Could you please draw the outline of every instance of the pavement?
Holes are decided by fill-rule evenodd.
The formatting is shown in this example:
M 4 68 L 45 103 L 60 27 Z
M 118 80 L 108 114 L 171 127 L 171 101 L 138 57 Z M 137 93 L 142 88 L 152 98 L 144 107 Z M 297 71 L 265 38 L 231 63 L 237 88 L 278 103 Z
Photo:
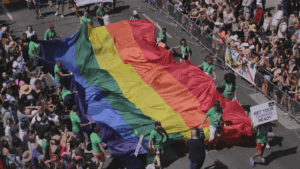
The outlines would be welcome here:
M 43 19 L 35 19 L 34 11 L 28 11 L 26 4 L 22 2 L 10 4 L 6 6 L 13 19 L 5 22 L 0 21 L 0 23 L 11 27 L 15 40 L 19 40 L 23 32 L 25 32 L 27 25 L 31 25 L 38 35 L 39 39 L 43 39 L 44 34 L 50 23 L 54 24 L 58 36 L 63 39 L 72 35 L 80 28 L 79 20 L 73 12 L 65 6 L 64 18 L 54 16 L 55 10 L 55 6 L 52 7 L 46 6 L 47 1 L 42 0 L 42 9 Z M 279 116 L 279 127 L 273 128 L 275 136 L 268 139 L 272 149 L 267 149 L 264 153 L 267 163 L 257 163 L 255 168 L 262 169 L 298 169 L 300 165 L 298 150 L 300 143 L 300 128 L 299 124 L 289 117 L 283 116 L 281 110 L 277 108 Z M 171 47 L 178 46 L 180 39 L 185 38 L 193 51 L 191 59 L 192 64 L 198 65 L 202 63 L 204 57 L 209 53 L 201 47 L 186 33 L 177 27 L 164 15 L 158 11 L 155 12 L 154 8 L 142 5 L 136 0 L 117 0 L 116 9 L 112 12 L 106 11 L 110 17 L 111 23 L 117 22 L 123 20 L 129 19 L 133 10 L 137 10 L 141 18 L 145 18 L 155 23 L 158 23 L 159 27 L 163 27 L 167 28 L 168 40 L 167 46 Z M 252 168 L 249 163 L 249 157 L 253 155 L 256 151 L 254 140 L 248 137 L 244 139 L 245 144 L 240 144 L 226 147 L 217 153 L 213 151 L 207 154 L 203 168 L 208 169 L 245 169 Z M 188 148 L 182 143 L 175 143 L 166 150 L 166 154 L 163 162 L 166 169 L 189 169 Z M 255 88 L 250 88 L 249 83 L 242 79 L 237 78 L 238 90 L 237 98 L 240 104 L 244 106 L 253 106 L 268 101 L 267 98 L 263 97 Z M 117 158 L 106 159 L 104 168 L 111 169 L 123 168 Z M 231 71 L 216 67 L 217 78 L 215 84 L 222 84 L 224 74 Z M 90 9 L 90 13 L 93 17 L 95 27 L 100 26 L 95 16 L 96 7 L 94 4 Z M 49 75 L 47 81 L 49 86 L 55 85 Z M 178 62 L 178 51 L 173 55 Z M 93 155 L 89 155 L 91 161 L 94 161 Z M 79 9 L 81 16 L 83 13 L 83 8 Z M 274 1 L 267 1 L 267 8 L 269 2 L 272 3 Z M 157 37 L 158 31 L 157 25 L 156 29 Z

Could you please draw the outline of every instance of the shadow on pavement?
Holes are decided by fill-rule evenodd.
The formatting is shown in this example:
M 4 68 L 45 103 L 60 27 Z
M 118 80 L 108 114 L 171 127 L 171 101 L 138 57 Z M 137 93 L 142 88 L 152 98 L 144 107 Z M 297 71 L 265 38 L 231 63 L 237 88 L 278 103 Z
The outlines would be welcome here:
M 280 150 L 272 152 L 266 157 L 265 156 L 266 162 L 267 163 L 264 163 L 256 162 L 256 164 L 264 165 L 267 166 L 268 165 L 273 161 L 279 158 L 294 154 L 297 154 L 297 150 L 298 146 L 295 146 L 297 147 L 293 147 L 285 150 Z
M 227 166 L 220 161 L 218 160 L 216 161 L 215 161 L 213 165 L 207 167 L 204 169 L 228 169 L 228 166 Z
M 282 147 L 282 143 L 283 137 L 274 136 L 272 140 L 270 142 L 269 140 L 269 145 L 272 147 L 278 145 L 280 147 Z

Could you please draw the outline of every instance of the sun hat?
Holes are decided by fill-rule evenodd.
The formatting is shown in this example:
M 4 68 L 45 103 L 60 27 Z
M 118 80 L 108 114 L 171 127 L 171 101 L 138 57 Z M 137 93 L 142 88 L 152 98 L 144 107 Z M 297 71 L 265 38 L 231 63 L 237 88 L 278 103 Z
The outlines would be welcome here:
M 26 85 L 21 86 L 20 91 L 22 94 L 27 95 L 30 93 L 31 93 L 32 89 L 30 85 L 24 84 Z
M 29 150 L 25 151 L 22 155 L 22 161 L 25 163 L 31 160 L 32 158 L 32 152 Z

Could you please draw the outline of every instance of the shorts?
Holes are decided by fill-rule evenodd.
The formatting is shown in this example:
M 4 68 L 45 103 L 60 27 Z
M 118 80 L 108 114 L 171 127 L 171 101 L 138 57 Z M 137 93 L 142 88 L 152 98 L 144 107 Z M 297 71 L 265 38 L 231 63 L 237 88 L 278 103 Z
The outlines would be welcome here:
M 72 131 L 74 132 L 73 133 L 76 139 L 79 140 L 83 140 L 84 138 L 84 136 L 81 130 L 77 132 Z
M 92 152 L 95 157 L 96 158 L 100 160 L 102 161 L 100 162 L 105 162 L 104 152 L 103 154 L 103 152 L 99 153 L 95 153 L 94 151 Z
M 271 75 L 263 75 L 265 76 L 263 77 L 269 81 L 271 80 Z
M 155 144 L 154 146 L 153 144 L 152 148 L 156 149 L 156 153 L 157 155 L 161 155 L 164 154 L 164 148 L 163 147 L 159 148 L 156 148 Z
M 217 127 L 211 126 L 209 126 L 210 132 L 210 138 L 212 141 L 215 137 L 215 133 L 219 138 L 222 134 L 222 133 L 217 131 Z
M 54 80 L 56 87 L 60 87 L 58 88 L 62 87 L 62 83 L 61 80 Z
M 36 1 L 36 3 L 34 3 L 34 6 L 37 6 L 35 7 L 40 8 L 41 2 L 40 1 Z
M 188 55 L 183 55 L 182 54 L 181 59 L 188 60 Z
M 64 0 L 56 0 L 56 5 L 58 5 L 62 4 L 63 5 L 64 4 Z
M 260 151 L 265 149 L 266 145 L 266 143 L 257 143 L 257 140 L 256 142 L 257 150 L 261 150 Z
M 32 1 L 30 0 L 26 0 L 26 2 L 30 3 Z
M 251 13 L 244 12 L 243 15 L 246 20 L 249 20 L 250 14 Z

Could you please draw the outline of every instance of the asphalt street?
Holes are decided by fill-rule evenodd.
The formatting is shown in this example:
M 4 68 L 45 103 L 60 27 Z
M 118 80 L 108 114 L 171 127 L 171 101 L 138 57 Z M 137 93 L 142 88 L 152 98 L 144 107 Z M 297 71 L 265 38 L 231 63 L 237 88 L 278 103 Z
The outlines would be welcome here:
M 39 39 L 43 39 L 44 34 L 50 23 L 54 24 L 57 35 L 62 39 L 73 35 L 80 27 L 79 20 L 75 14 L 65 6 L 64 18 L 54 16 L 55 11 L 55 7 L 46 7 L 46 1 L 42 0 L 42 11 L 43 19 L 35 19 L 34 11 L 28 11 L 25 3 L 23 2 L 7 5 L 8 10 L 14 19 L 12 20 L 0 23 L 11 27 L 15 40 L 19 40 L 23 32 L 25 32 L 27 25 L 31 25 L 38 35 Z M 264 154 L 267 161 L 265 164 L 257 163 L 255 168 L 270 169 L 298 169 L 300 165 L 298 150 L 300 143 L 300 133 L 299 124 L 287 117 L 279 116 L 279 125 L 274 131 L 275 137 L 268 139 L 272 149 L 267 149 Z M 156 23 L 161 27 L 167 28 L 168 38 L 167 46 L 171 47 L 178 46 L 181 38 L 186 38 L 193 52 L 191 59 L 192 64 L 198 65 L 202 63 L 204 57 L 209 53 L 201 47 L 187 34 L 179 28 L 176 28 L 169 19 L 158 11 L 157 12 L 152 8 L 142 5 L 136 0 L 117 0 L 116 9 L 112 12 L 106 11 L 110 18 L 111 23 L 125 20 L 130 18 L 133 10 L 137 10 L 141 18 L 144 18 Z M 249 159 L 256 150 L 253 138 L 244 138 L 244 144 L 240 144 L 231 146 L 227 146 L 218 152 L 210 152 L 207 156 L 203 168 L 208 169 L 245 169 L 252 168 L 249 163 Z M 172 169 L 189 169 L 188 149 L 181 143 L 174 143 L 166 152 L 164 162 L 165 168 Z M 241 105 L 246 105 L 253 106 L 258 104 L 258 100 L 264 100 L 263 96 L 254 89 L 249 87 L 249 83 L 242 79 L 237 78 L 238 88 L 238 94 L 237 99 Z M 214 84 L 221 84 L 225 73 L 230 71 L 222 68 L 216 67 L 217 78 Z M 107 159 L 104 167 L 114 169 L 119 168 L 119 163 L 117 159 Z M 90 9 L 90 13 L 93 17 L 95 27 L 99 26 L 95 14 L 97 6 L 93 5 Z M 54 85 L 50 77 L 47 80 L 50 85 Z M 281 119 L 289 122 L 282 125 Z M 79 9 L 81 16 L 83 13 L 83 8 Z M 158 35 L 158 30 L 156 27 L 156 32 Z M 297 126 L 292 128 L 288 126 Z M 221 145 L 225 143 L 220 142 Z

